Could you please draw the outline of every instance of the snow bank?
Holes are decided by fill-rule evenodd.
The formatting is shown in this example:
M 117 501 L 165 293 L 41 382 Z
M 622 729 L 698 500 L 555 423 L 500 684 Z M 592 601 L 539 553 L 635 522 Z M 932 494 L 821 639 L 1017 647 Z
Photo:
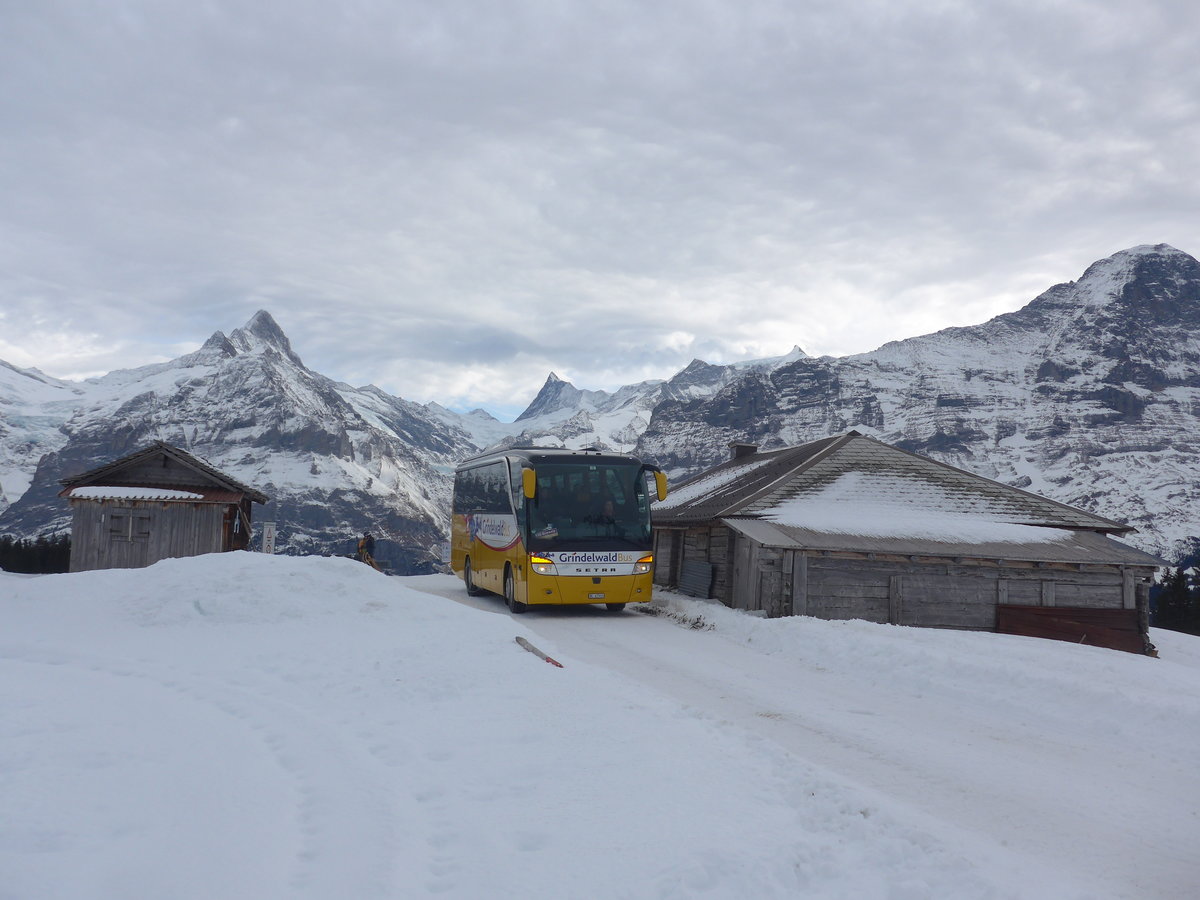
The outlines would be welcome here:
M 349 560 L 275 557 L 243 553 L 165 561 L 150 568 L 2 580 L 4 633 L 0 643 L 0 761 L 6 812 L 0 828 L 0 895 L 23 899 L 92 897 L 253 898 L 536 897 L 915 897 L 956 888 L 966 897 L 992 896 L 968 863 L 866 814 L 852 791 L 800 773 L 780 751 L 734 734 L 604 671 L 572 661 L 565 670 L 549 667 L 514 643 L 519 623 L 412 590 Z
M 0 897 L 25 900 L 150 897 L 356 898 L 456 897 L 657 898 L 1115 898 L 978 837 L 958 842 L 928 816 L 854 784 L 746 725 L 794 702 L 814 735 L 828 716 L 868 720 L 860 705 L 842 709 L 837 684 L 854 683 L 867 694 L 900 684 L 920 695 L 874 713 L 932 711 L 949 722 L 994 714 L 992 732 L 1007 730 L 1007 715 L 1066 720 L 1106 755 L 1129 728 L 1152 736 L 1156 754 L 1193 758 L 1200 652 L 1188 666 L 1050 642 L 801 619 L 764 621 L 683 598 L 664 597 L 662 610 L 682 620 L 703 616 L 711 634 L 628 613 L 602 619 L 533 612 L 522 618 L 466 606 L 416 588 L 434 580 L 388 578 L 349 560 L 236 553 L 161 562 L 149 568 L 21 578 L 0 573 Z M 679 639 L 679 653 L 703 667 L 740 671 L 770 706 L 749 705 L 733 720 L 715 717 L 705 704 L 682 702 L 616 660 L 640 633 L 664 652 L 663 629 Z M 1003 766 L 1005 750 L 973 751 L 978 735 L 965 729 L 936 751 L 938 763 L 978 779 Z M 745 665 L 747 647 L 760 660 L 811 661 L 824 677 L 807 684 L 766 679 Z M 556 623 L 599 638 L 605 665 L 584 660 L 549 634 Z M 1156 822 L 1121 807 L 1116 826 L 1154 836 Z M 526 635 L 567 667 L 550 667 L 515 644 L 515 635 Z M 1167 703 L 1138 672 L 1145 666 L 1177 699 Z M 900 748 L 912 717 L 888 731 Z M 641 666 L 653 674 L 661 664 L 650 655 Z

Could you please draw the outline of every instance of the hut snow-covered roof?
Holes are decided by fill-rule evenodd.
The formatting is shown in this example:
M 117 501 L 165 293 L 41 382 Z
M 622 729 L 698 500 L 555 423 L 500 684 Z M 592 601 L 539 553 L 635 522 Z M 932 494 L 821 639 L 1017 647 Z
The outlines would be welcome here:
M 203 459 L 162 441 L 156 441 L 143 449 L 78 475 L 62 479 L 64 488 L 60 495 L 71 499 L 148 499 L 224 503 L 237 502 L 243 497 L 263 505 L 270 500 L 265 494 L 234 479 Z M 148 465 L 156 460 L 159 471 L 152 480 L 147 478 Z

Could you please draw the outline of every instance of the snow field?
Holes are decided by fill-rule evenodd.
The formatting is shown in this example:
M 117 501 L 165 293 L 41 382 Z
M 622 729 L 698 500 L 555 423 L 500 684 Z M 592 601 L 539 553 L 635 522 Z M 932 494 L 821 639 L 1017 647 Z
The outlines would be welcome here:
M 1196 732 L 1200 642 L 1172 635 L 1161 644 L 1179 663 L 1029 640 L 801 619 L 766 621 L 665 594 L 659 616 L 553 611 L 510 617 L 496 598 L 468 598 L 449 577 L 386 578 L 353 561 L 235 553 L 162 562 L 148 569 L 0 579 L 0 899 L 517 897 L 594 898 L 984 898 L 1161 896 L 1200 871 L 1191 859 L 1144 861 L 1158 879 L 1098 883 L 996 835 L 1027 827 L 1020 795 L 1005 805 L 993 784 L 1012 752 L 1017 776 L 1027 772 L 1027 757 L 1095 743 L 1101 751 L 1064 787 L 1058 766 L 1034 789 L 1068 805 L 1093 795 L 1116 805 L 1078 838 L 1130 851 L 1129 830 L 1147 829 L 1163 852 L 1162 826 L 1176 826 L 1197 779 L 1183 763 Z M 1148 797 L 1107 787 L 1137 732 L 1177 783 Z M 1036 842 L 1081 828 L 1069 811 L 1034 832 Z M 550 667 L 514 643 L 522 633 L 567 667 Z M 1193 699 L 1161 699 L 1154 688 L 1163 678 Z M 693 630 L 668 616 L 706 618 L 713 630 Z M 883 790 L 870 779 L 884 764 L 897 789 Z M 959 808 L 982 805 L 982 820 L 963 825 Z

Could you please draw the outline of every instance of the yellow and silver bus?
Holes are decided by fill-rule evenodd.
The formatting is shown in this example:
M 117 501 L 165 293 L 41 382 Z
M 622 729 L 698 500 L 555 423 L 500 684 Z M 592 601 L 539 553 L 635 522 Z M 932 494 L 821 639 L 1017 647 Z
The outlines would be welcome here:
M 603 604 L 617 612 L 631 602 L 649 602 L 652 593 L 653 563 L 650 506 L 652 493 L 664 500 L 667 489 L 666 477 L 659 469 L 632 456 L 599 451 L 533 447 L 493 451 L 463 461 L 456 469 L 452 513 L 451 568 L 464 580 L 467 592 L 473 595 L 485 590 L 501 594 L 513 613 L 525 612 L 529 605 Z

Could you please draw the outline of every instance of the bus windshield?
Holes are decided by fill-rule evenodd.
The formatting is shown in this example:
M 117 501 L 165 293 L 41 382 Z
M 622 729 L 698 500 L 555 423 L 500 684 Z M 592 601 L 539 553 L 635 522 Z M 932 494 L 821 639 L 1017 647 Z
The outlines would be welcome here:
M 651 544 L 650 505 L 645 470 L 638 464 L 601 462 L 593 463 L 580 462 L 560 464 L 544 463 L 537 467 L 537 489 L 535 498 L 527 502 L 528 549 L 544 551 L 583 545 L 600 549 L 627 547 L 649 548 Z

